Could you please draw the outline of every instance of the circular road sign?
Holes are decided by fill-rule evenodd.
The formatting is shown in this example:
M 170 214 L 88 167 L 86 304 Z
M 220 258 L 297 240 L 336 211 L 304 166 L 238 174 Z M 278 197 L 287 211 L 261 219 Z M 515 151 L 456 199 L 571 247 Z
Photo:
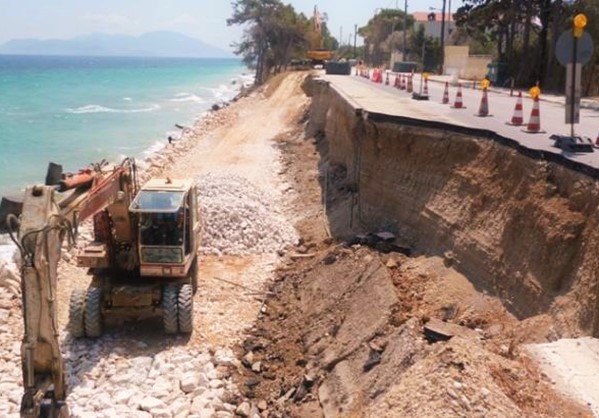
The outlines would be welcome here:
M 557 42 L 555 54 L 557 59 L 563 66 L 567 66 L 567 64 L 573 63 L 573 56 L 574 38 L 571 30 L 567 30 L 562 33 Z M 584 65 L 590 61 L 593 53 L 593 42 L 589 32 L 584 32 L 582 36 L 578 40 L 576 62 Z

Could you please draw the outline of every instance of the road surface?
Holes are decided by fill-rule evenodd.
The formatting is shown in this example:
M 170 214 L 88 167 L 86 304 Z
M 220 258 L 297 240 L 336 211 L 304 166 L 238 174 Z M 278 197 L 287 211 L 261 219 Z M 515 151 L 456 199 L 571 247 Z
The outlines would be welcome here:
M 543 150 L 564 156 L 573 160 L 599 169 L 599 147 L 592 153 L 567 153 L 553 146 L 554 142 L 548 138 L 553 134 L 569 134 L 571 126 L 565 124 L 565 115 L 564 104 L 540 101 L 541 128 L 545 133 L 532 134 L 523 132 L 524 126 L 518 127 L 505 124 L 512 119 L 517 97 L 491 91 L 488 94 L 490 117 L 477 117 L 482 94 L 481 89 L 473 90 L 471 85 L 462 89 L 464 109 L 455 109 L 450 106 L 455 102 L 457 87 L 449 86 L 450 105 L 442 104 L 444 84 L 433 82 L 428 82 L 429 94 L 429 101 L 414 101 L 407 92 L 393 87 L 395 77 L 391 76 L 389 86 L 375 83 L 362 77 L 327 75 L 322 77 L 353 103 L 355 107 L 370 112 L 417 119 L 442 122 L 464 127 L 491 130 L 504 137 L 515 140 L 527 148 Z M 588 109 L 581 109 L 580 124 L 575 125 L 576 134 L 590 138 L 594 143 L 599 132 L 599 111 Z M 524 122 L 528 124 L 533 102 L 527 93 L 523 96 L 524 112 Z M 419 92 L 420 80 L 419 75 L 414 76 L 414 90 Z

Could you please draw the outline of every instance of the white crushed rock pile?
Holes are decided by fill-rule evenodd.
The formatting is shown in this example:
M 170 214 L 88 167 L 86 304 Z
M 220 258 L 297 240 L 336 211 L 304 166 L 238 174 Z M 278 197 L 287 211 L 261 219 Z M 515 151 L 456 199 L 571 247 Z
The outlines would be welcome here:
M 8 234 L 0 234 L 0 287 L 6 287 L 15 295 L 20 295 L 20 281 L 19 274 L 16 262 L 17 262 L 17 255 L 16 248 L 8 236 Z
M 172 347 L 154 354 L 132 355 L 132 348 L 118 342 L 123 338 L 106 336 L 99 341 L 85 340 L 71 342 L 66 359 L 69 370 L 69 381 L 70 393 L 67 400 L 72 416 L 79 417 L 185 417 L 202 416 L 233 417 L 237 406 L 226 402 L 225 395 L 237 391 L 229 379 L 223 378 L 217 368 L 219 365 L 230 366 L 236 363 L 231 352 L 220 350 L 213 355 L 207 350 L 192 349 L 182 346 Z M 138 340 L 138 350 L 148 352 L 148 345 Z
M 208 347 L 196 348 L 175 345 L 167 348 L 153 348 L 147 343 L 119 334 L 114 336 L 109 335 L 93 340 L 73 340 L 68 336 L 62 344 L 67 370 L 68 396 L 67 401 L 72 417 L 89 418 L 138 417 L 142 418 L 163 417 L 210 417 L 233 418 L 239 406 L 227 402 L 237 398 L 238 393 L 233 383 L 225 375 L 230 367 L 237 367 L 238 363 L 233 353 L 227 349 L 218 350 L 212 354 Z M 22 393 L 20 359 L 20 345 L 22 322 L 18 299 L 0 286 L 0 417 L 18 418 Z
M 210 254 L 242 255 L 272 253 L 280 250 L 297 242 L 297 233 L 290 223 L 285 220 L 281 208 L 277 205 L 278 197 L 273 191 L 268 191 L 253 184 L 243 177 L 229 173 L 208 173 L 196 178 L 199 188 L 199 201 L 204 220 L 204 233 L 201 251 Z
M 23 391 L 21 383 L 22 379 L 20 357 L 20 350 L 22 331 L 22 318 L 20 312 L 20 302 L 15 294 L 7 288 L 0 286 L 0 417 L 19 417 L 19 408 Z

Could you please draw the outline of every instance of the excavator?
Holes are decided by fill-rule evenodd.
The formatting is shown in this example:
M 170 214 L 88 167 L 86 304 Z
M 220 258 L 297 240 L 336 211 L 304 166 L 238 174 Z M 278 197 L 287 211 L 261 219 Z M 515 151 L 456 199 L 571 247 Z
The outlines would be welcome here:
M 317 6 L 314 6 L 313 17 L 313 28 L 312 35 L 309 40 L 310 48 L 307 52 L 307 58 L 310 59 L 313 65 L 324 65 L 325 62 L 331 60 L 333 55 L 332 52 L 324 47 L 324 38 L 323 33 L 324 29 L 323 24 L 323 16 L 318 10 Z
M 63 174 L 60 166 L 50 164 L 45 185 L 28 186 L 25 190 L 21 214 L 9 214 L 5 223 L 21 254 L 21 281 L 24 334 L 21 346 L 21 357 L 24 392 L 21 403 L 21 417 L 67 417 L 65 368 L 59 345 L 59 330 L 56 312 L 57 296 L 57 269 L 65 241 L 74 242 L 79 224 L 89 219 L 93 224 L 93 239 L 77 256 L 78 265 L 87 268 L 92 277 L 91 284 L 87 289 L 75 289 L 70 297 L 68 331 L 75 338 L 87 337 L 94 338 L 102 334 L 104 319 L 110 314 L 124 319 L 138 317 L 147 312 L 160 315 L 166 334 L 191 333 L 193 329 L 193 295 L 197 289 L 198 260 L 197 253 L 202 226 L 197 198 L 197 188 L 191 179 L 154 178 L 139 188 L 135 160 L 127 158 L 119 165 L 110 165 L 103 161 L 75 174 Z

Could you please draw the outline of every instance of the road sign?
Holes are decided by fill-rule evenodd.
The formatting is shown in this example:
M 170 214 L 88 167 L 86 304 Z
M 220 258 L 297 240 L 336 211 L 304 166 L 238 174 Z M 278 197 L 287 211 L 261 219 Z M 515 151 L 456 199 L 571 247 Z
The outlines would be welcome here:
M 581 83 L 580 83 L 582 72 L 582 63 L 567 64 L 566 87 L 566 101 L 565 124 L 576 124 L 580 123 L 580 112 L 581 90 Z M 577 72 L 573 78 L 573 71 Z
M 555 53 L 557 60 L 564 66 L 566 66 L 573 61 L 573 47 L 575 39 L 570 29 L 562 33 L 557 41 Z M 584 32 L 580 38 L 578 38 L 578 43 L 576 57 L 576 62 L 583 64 L 585 64 L 589 62 L 593 54 L 593 41 L 591 36 L 588 32 Z

